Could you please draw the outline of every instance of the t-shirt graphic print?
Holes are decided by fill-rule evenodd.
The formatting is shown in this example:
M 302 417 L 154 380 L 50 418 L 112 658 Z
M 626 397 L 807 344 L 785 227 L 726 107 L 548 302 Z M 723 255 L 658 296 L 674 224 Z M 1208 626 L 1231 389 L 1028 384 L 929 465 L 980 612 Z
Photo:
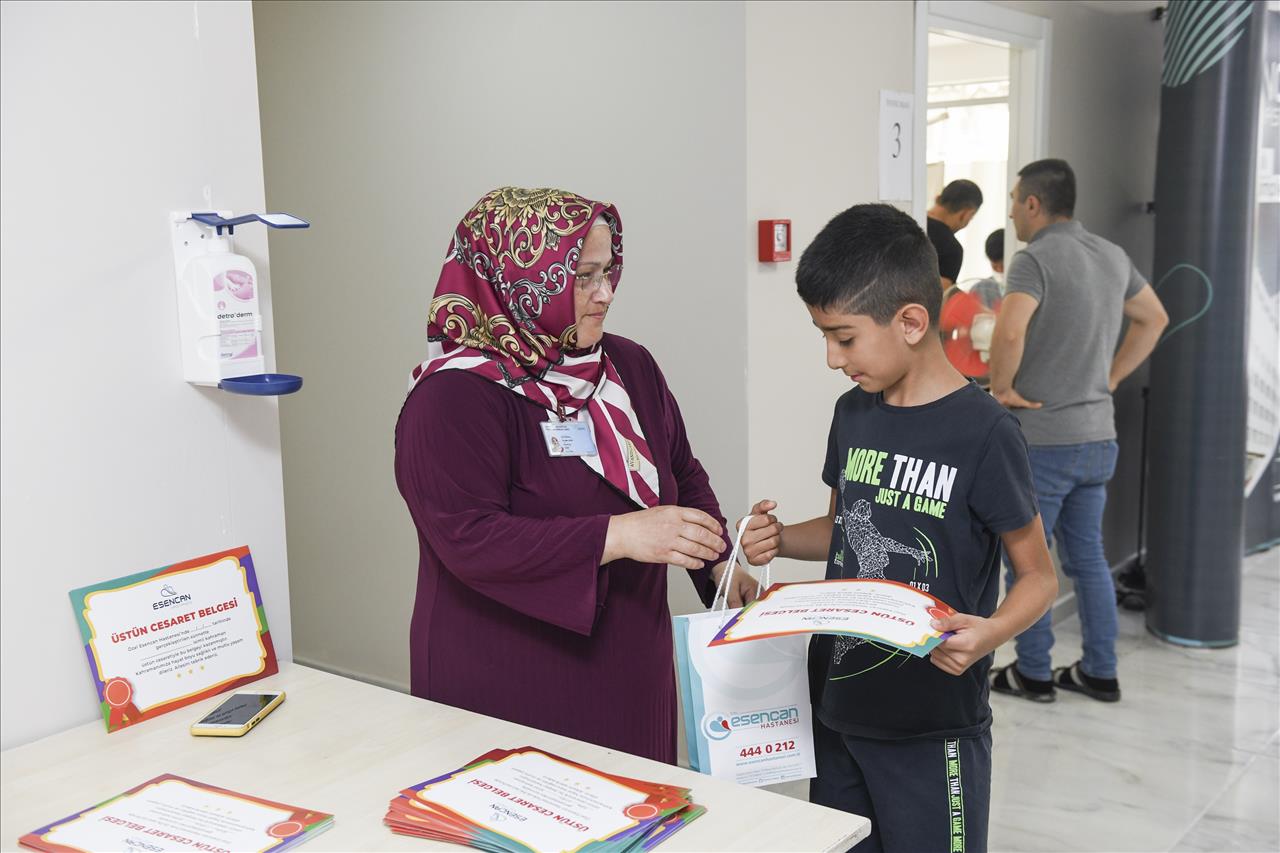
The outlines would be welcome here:
M 856 562 L 856 578 L 886 580 L 885 569 L 889 566 L 890 554 L 901 554 L 914 558 L 918 567 L 934 561 L 924 542 L 917 538 L 917 543 L 922 547 L 911 547 L 881 534 L 872 522 L 872 506 L 866 499 L 858 498 L 851 506 L 843 505 L 836 523 L 843 526 L 844 538 Z M 836 635 L 834 640 L 833 661 L 839 664 L 846 651 L 868 640 L 861 638 Z M 846 481 L 845 471 L 840 472 L 840 491 L 844 493 Z M 843 568 L 843 548 L 835 557 L 835 563 Z M 911 585 L 926 591 L 929 585 L 912 580 Z M 842 577 L 851 577 L 846 571 Z
M 822 479 L 836 491 L 836 516 L 825 577 L 884 579 L 911 585 L 942 600 L 960 612 L 988 616 L 994 611 L 999 589 L 1000 535 L 1031 523 L 1038 512 L 1025 443 L 1018 422 L 976 385 L 972 383 L 932 403 L 916 407 L 890 407 L 880 396 L 854 388 L 836 403 Z M 884 739 L 978 735 L 991 723 L 987 689 L 988 657 L 957 678 L 941 671 L 929 661 L 870 639 L 818 634 L 811 643 L 810 672 L 814 704 L 824 725 L 847 734 Z

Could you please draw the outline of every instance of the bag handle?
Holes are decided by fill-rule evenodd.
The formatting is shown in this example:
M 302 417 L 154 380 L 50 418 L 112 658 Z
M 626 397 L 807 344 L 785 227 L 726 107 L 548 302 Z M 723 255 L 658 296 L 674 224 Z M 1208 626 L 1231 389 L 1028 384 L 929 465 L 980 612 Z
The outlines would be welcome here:
M 729 588 L 729 580 L 738 563 L 741 551 L 742 538 L 752 517 L 748 514 L 740 521 L 729 559 L 726 563 L 726 567 L 717 586 L 710 610 L 714 612 L 718 610 L 727 611 L 727 596 Z M 756 579 L 758 586 L 757 597 L 771 585 L 771 567 L 772 561 L 763 567 L 760 577 Z M 749 577 L 751 576 L 750 565 L 746 564 L 745 568 Z

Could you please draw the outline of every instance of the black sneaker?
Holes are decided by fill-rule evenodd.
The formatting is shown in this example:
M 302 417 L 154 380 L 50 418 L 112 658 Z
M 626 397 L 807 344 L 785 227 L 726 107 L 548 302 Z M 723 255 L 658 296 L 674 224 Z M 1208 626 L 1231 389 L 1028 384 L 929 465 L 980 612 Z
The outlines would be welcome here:
M 1122 693 L 1116 679 L 1099 679 L 1088 675 L 1081 670 L 1078 661 L 1068 667 L 1060 667 L 1053 672 L 1053 682 L 1056 687 L 1086 695 L 1096 700 L 1106 702 L 1119 702 Z
M 1027 699 L 1027 700 L 1040 703 L 1049 703 L 1055 701 L 1056 693 L 1053 681 L 1042 681 L 1027 678 L 1018 671 L 1015 664 L 1010 664 L 1003 667 L 993 668 L 991 675 L 991 689 L 996 692 Z

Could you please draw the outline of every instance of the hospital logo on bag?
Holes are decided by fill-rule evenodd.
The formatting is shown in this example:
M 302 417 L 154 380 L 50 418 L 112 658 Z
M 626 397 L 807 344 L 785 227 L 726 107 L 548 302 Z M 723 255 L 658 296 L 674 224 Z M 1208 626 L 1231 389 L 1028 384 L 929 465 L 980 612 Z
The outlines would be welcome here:
M 722 740 L 731 734 L 731 729 L 729 723 L 722 714 L 713 714 L 704 718 L 703 726 L 703 730 L 706 736 L 714 740 Z
M 703 731 L 712 740 L 723 740 L 736 731 L 753 728 L 766 729 L 799 724 L 801 716 L 797 706 L 787 706 L 778 708 L 739 714 L 732 714 L 727 718 L 722 714 L 709 714 L 703 720 Z

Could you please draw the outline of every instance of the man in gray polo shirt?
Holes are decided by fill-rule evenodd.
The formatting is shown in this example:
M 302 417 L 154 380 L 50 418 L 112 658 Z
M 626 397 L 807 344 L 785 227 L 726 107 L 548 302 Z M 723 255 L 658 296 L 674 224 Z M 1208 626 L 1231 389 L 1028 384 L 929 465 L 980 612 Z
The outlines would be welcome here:
M 991 350 L 991 393 L 1019 418 L 1026 438 L 1043 521 L 1051 543 L 1057 536 L 1064 572 L 1073 579 L 1083 638 L 1083 657 L 1074 665 L 1052 668 L 1050 653 L 1054 642 L 1050 613 L 1016 639 L 1017 663 L 992 671 L 992 689 L 1041 702 L 1053 701 L 1058 687 L 1107 702 L 1120 699 L 1115 650 L 1117 619 L 1114 587 L 1101 539 L 1107 484 L 1113 474 L 1118 453 L 1111 392 L 1150 355 L 1169 320 L 1158 298 L 1121 248 L 1091 233 L 1073 218 L 1076 194 L 1075 174 L 1064 160 L 1040 160 L 1023 167 L 1012 194 L 1011 216 L 1018 238 L 1029 245 L 1012 259 Z M 1129 327 L 1121 341 L 1122 318 L 1129 318 Z

